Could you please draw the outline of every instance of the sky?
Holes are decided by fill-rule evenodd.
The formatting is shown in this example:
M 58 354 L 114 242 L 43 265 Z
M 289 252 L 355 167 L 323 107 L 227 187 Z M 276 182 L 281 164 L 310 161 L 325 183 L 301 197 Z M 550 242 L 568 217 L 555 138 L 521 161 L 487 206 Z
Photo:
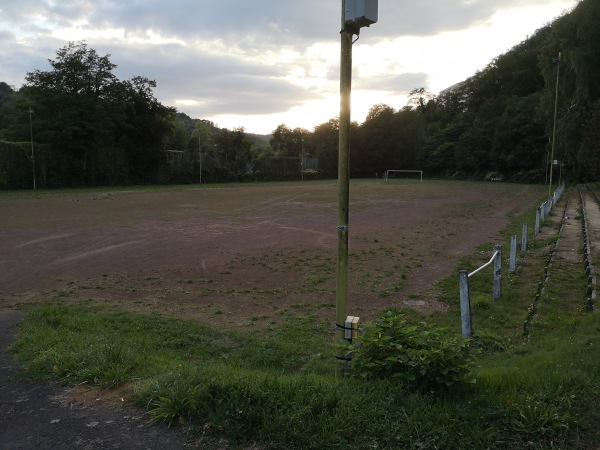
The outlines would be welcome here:
M 0 4 L 0 79 L 17 89 L 21 87 L 28 72 L 51 69 L 48 60 L 56 59 L 56 51 L 71 42 L 84 41 L 101 56 L 109 55 L 117 77 L 122 80 L 143 76 L 156 81 L 155 97 L 164 105 L 171 106 L 193 118 L 210 120 L 222 128 L 244 127 L 247 132 L 269 135 L 279 124 L 310 129 L 339 115 L 339 88 L 341 0 L 3 0 Z M 493 60 L 575 5 L 577 0 L 378 0 L 378 22 L 361 30 L 360 39 L 353 45 L 352 120 L 363 122 L 371 106 L 384 103 L 398 110 L 407 104 L 407 95 L 414 89 L 424 87 L 434 94 L 473 75 Z

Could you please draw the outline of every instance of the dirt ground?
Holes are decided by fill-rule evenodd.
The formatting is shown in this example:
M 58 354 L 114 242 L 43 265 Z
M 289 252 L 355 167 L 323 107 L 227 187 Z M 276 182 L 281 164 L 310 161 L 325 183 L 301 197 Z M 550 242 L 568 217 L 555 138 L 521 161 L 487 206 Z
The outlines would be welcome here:
M 311 305 L 325 317 L 331 316 L 335 298 L 337 235 L 337 185 L 333 182 L 256 185 L 197 189 L 109 191 L 78 193 L 3 194 L 0 198 L 0 308 L 18 308 L 21 304 L 57 298 L 114 302 L 139 311 L 157 310 L 229 327 L 253 325 L 275 320 L 285 308 Z M 539 192 L 533 187 L 495 183 L 389 183 L 366 181 L 351 185 L 349 284 L 349 313 L 369 319 L 385 306 L 406 305 L 425 311 L 444 309 L 446 305 L 436 297 L 432 285 L 456 269 L 458 257 L 472 253 L 478 244 L 498 241 L 497 232 L 506 226 L 509 215 L 534 206 Z

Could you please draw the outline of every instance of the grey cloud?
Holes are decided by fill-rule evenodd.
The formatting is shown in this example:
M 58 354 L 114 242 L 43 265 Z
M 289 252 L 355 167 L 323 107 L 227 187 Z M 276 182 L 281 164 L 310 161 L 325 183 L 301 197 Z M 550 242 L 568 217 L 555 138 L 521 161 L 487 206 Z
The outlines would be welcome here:
M 11 32 L 0 31 L 0 81 L 3 81 L 19 89 L 25 81 L 26 74 L 37 69 L 45 70 L 49 68 L 48 59 L 52 57 L 57 49 L 65 43 L 52 39 L 47 39 L 37 42 L 33 45 L 26 45 L 15 43 L 15 37 Z
M 49 27 L 53 22 L 66 27 L 85 20 L 90 28 L 124 28 L 127 37 L 152 31 L 189 42 L 200 40 L 218 39 L 226 46 L 248 52 L 259 62 L 261 53 L 271 50 L 293 49 L 300 53 L 315 42 L 339 42 L 341 0 L 172 0 L 168 2 L 161 0 L 59 0 L 51 3 L 47 0 L 2 0 L 0 7 L 0 27 L 8 25 L 9 30 L 0 29 L 0 80 L 19 87 L 27 71 L 48 69 L 47 59 L 54 59 L 56 50 L 67 44 L 50 36 L 50 31 L 31 21 L 31 17 L 46 17 Z M 141 46 L 121 41 L 91 40 L 87 43 L 101 54 L 111 54 L 111 61 L 119 66 L 115 73 L 122 80 L 139 74 L 156 80 L 158 84 L 155 94 L 163 104 L 173 105 L 177 98 L 203 101 L 202 117 L 223 113 L 242 114 L 266 114 L 286 111 L 305 100 L 319 98 L 317 94 L 283 80 L 283 68 L 243 62 L 230 55 L 214 56 L 200 54 L 190 46 L 165 45 Z M 360 34 L 372 44 L 378 41 L 408 35 L 422 36 L 455 30 L 488 20 L 498 9 L 521 5 L 523 0 L 421 0 L 413 2 L 398 0 L 379 0 L 379 22 Z M 427 84 L 427 75 L 422 73 L 391 74 L 385 78 L 363 80 L 357 75 L 355 88 L 404 93 Z M 16 36 L 22 33 L 37 36 L 28 47 L 16 43 Z M 335 80 L 339 76 L 336 60 L 330 67 L 330 78 Z M 541 4 L 546 0 L 528 0 L 528 5 Z
M 118 26 L 130 30 L 153 29 L 184 37 L 211 37 L 217 35 L 241 45 L 246 39 L 253 38 L 265 45 L 305 45 L 308 41 L 337 40 L 341 19 L 341 1 L 306 0 L 302 1 L 260 0 L 249 1 L 231 0 L 174 0 L 170 2 L 147 0 L 142 3 L 102 1 L 97 3 L 88 16 L 92 24 Z M 500 9 L 522 4 L 522 0 L 421 0 L 416 3 L 396 0 L 380 0 L 379 5 L 379 22 L 370 30 L 364 31 L 371 36 L 385 37 L 407 35 L 428 35 L 460 29 L 487 20 Z M 545 0 L 529 0 L 527 5 L 544 4 Z
M 114 47 L 110 49 L 112 63 L 119 65 L 115 72 L 120 79 L 127 79 L 139 74 L 157 80 L 156 95 L 167 104 L 174 104 L 177 99 L 196 100 L 204 103 L 205 116 L 230 113 L 247 114 L 268 114 L 286 111 L 300 102 L 312 98 L 316 95 L 282 79 L 284 73 L 276 67 L 267 67 L 256 64 L 246 63 L 229 56 L 220 56 L 197 54 L 179 45 L 168 45 L 158 49 L 147 46 L 136 48 Z
M 92 1 L 93 5 L 81 0 L 63 0 L 52 5 L 42 0 L 6 0 L 1 7 L 3 15 L 16 22 L 26 23 L 33 12 L 61 24 L 72 24 L 77 18 L 86 18 L 92 27 L 106 27 L 123 28 L 131 33 L 150 30 L 185 39 L 219 37 L 234 45 L 242 46 L 248 42 L 265 47 L 287 45 L 305 46 L 311 42 L 337 39 L 340 26 L 341 10 L 341 1 L 306 0 L 302 1 L 260 0 L 249 1 L 231 0 L 174 0 L 167 2 L 160 0 L 146 0 L 142 2 L 103 0 Z M 380 0 L 379 5 L 379 22 L 370 29 L 363 32 L 375 39 L 403 35 L 430 35 L 445 31 L 457 30 L 488 19 L 499 9 L 521 4 L 523 0 L 421 0 L 417 2 L 409 2 L 394 0 Z M 544 0 L 529 0 L 528 5 L 544 3 Z
M 359 79 L 355 84 L 356 88 L 366 90 L 372 90 L 387 91 L 399 95 L 409 94 L 413 89 L 427 86 L 429 76 L 425 73 L 404 73 L 402 74 L 395 74 L 378 78 L 370 77 L 367 79 Z

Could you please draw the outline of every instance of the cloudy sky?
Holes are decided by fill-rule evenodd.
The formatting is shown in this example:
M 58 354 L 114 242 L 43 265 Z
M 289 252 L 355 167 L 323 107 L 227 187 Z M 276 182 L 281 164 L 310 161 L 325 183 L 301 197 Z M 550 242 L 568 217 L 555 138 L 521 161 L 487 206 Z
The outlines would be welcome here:
M 18 89 L 23 83 L 25 74 L 36 69 L 49 70 L 48 59 L 54 59 L 56 51 L 71 41 L 84 41 L 101 55 L 110 54 L 111 62 L 118 65 L 115 74 L 123 81 L 139 74 L 157 81 L 155 95 L 165 105 L 172 106 L 194 118 L 209 119 L 221 127 L 245 127 L 247 131 L 268 134 L 279 124 L 310 129 L 339 115 L 339 72 L 341 0 L 3 0 L 0 4 L 0 79 Z M 424 87 L 434 93 L 465 79 L 486 66 L 493 58 L 514 46 L 574 5 L 576 0 L 379 0 L 379 22 L 362 30 L 353 50 L 352 119 L 361 122 L 372 105 L 384 103 L 398 109 L 406 104 L 406 96 L 413 88 Z

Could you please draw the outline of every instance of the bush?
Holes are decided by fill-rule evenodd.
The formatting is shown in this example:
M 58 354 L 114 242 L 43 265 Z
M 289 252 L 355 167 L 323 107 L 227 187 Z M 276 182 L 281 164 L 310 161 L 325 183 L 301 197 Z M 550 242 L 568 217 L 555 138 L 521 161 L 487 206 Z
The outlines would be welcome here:
M 446 388 L 458 382 L 471 382 L 470 373 L 472 359 L 468 340 L 449 338 L 442 329 L 422 323 L 410 325 L 403 314 L 387 311 L 380 319 L 366 324 L 355 343 L 347 348 L 352 352 L 353 376 L 378 379 L 389 378 L 425 389 Z
M 505 178 L 503 176 L 500 172 L 494 171 L 490 172 L 488 172 L 485 177 L 485 180 L 488 181 L 501 181 Z

